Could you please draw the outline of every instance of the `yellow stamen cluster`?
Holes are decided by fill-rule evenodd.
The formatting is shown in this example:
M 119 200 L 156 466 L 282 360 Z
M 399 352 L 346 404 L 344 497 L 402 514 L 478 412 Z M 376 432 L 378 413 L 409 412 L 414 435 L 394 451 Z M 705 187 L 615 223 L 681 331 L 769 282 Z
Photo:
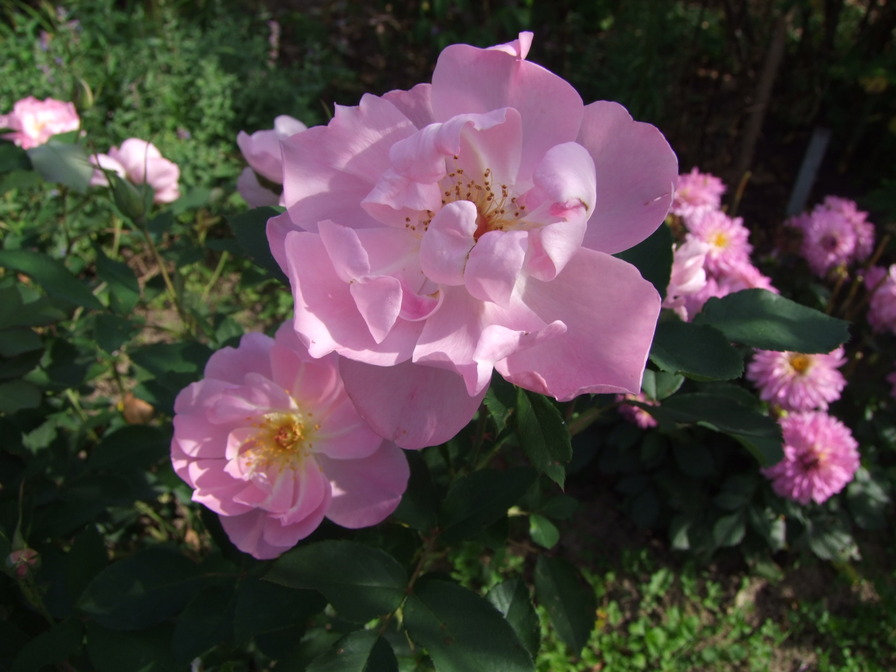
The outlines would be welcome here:
M 253 436 L 244 443 L 242 449 L 242 457 L 249 470 L 276 468 L 299 468 L 307 455 L 311 452 L 313 446 L 312 439 L 319 425 L 311 423 L 311 413 L 305 415 L 298 411 L 293 412 L 274 412 L 265 414 L 261 420 L 253 423 L 256 430 Z
M 794 353 L 789 356 L 789 365 L 795 372 L 801 375 L 805 374 L 811 365 L 812 361 L 811 357 L 804 354 Z

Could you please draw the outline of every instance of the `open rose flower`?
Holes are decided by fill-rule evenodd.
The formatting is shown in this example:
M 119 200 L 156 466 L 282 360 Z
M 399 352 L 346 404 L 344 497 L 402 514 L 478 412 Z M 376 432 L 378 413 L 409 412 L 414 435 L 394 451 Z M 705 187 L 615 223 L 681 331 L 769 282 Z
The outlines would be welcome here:
M 153 188 L 155 203 L 171 203 L 180 197 L 178 183 L 180 172 L 176 164 L 162 157 L 161 153 L 152 143 L 136 138 L 129 138 L 122 143 L 120 148 L 112 146 L 108 154 L 97 154 L 90 157 L 91 162 L 98 167 L 91 178 L 90 184 L 96 186 L 108 186 L 108 179 L 103 171 L 112 171 L 133 184 L 147 184 Z
M 346 395 L 339 375 L 336 355 L 313 360 L 288 324 L 283 326 L 273 339 L 257 332 L 245 335 L 237 348 L 223 348 L 210 357 L 203 379 L 185 388 L 176 399 L 171 455 L 175 472 L 194 489 L 193 499 L 219 514 L 225 531 L 237 547 L 259 559 L 274 558 L 314 531 L 325 517 L 344 527 L 357 528 L 378 524 L 396 508 L 406 487 L 409 471 L 405 455 L 394 443 L 382 439 L 365 424 Z
M 14 103 L 12 112 L 0 116 L 0 128 L 7 128 L 13 131 L 1 137 L 12 141 L 25 150 L 44 144 L 54 135 L 76 130 L 80 127 L 80 119 L 73 104 L 49 98 L 42 101 L 30 96 Z
M 305 124 L 287 115 L 281 115 L 275 118 L 273 129 L 257 131 L 251 134 L 240 131 L 237 137 L 237 143 L 249 166 L 243 170 L 237 182 L 238 192 L 251 207 L 281 204 L 280 186 L 283 182 L 282 161 L 280 143 L 282 139 L 306 130 Z M 267 186 L 261 180 L 267 181 Z
M 660 305 L 659 295 L 633 266 L 612 256 L 649 236 L 666 217 L 677 176 L 677 159 L 656 127 L 634 121 L 618 103 L 598 102 L 586 106 L 569 83 L 525 59 L 533 36 L 524 32 L 514 42 L 485 50 L 462 44 L 447 47 L 440 56 L 431 83 L 381 96 L 365 95 L 357 107 L 337 107 L 333 120 L 283 140 L 285 213 L 268 222 L 268 236 L 274 256 L 289 277 L 295 298 L 295 327 L 314 357 L 336 351 L 350 360 L 340 364 L 349 394 L 375 429 L 409 449 L 446 441 L 473 416 L 495 370 L 515 385 L 565 401 L 583 393 L 638 392 Z M 401 403 L 383 404 L 383 390 Z

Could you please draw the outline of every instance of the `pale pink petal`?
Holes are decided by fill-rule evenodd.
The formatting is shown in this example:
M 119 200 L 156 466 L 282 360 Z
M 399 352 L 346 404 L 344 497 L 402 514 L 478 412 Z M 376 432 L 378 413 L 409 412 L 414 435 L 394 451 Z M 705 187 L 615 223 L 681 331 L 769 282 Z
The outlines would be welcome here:
M 491 301 L 500 305 L 507 305 L 521 272 L 526 253 L 527 232 L 523 231 L 490 231 L 482 235 L 470 253 L 464 276 L 465 286 L 471 295 L 483 301 Z
M 391 103 L 411 121 L 418 129 L 422 128 L 435 121 L 432 110 L 431 97 L 431 84 L 421 83 L 407 91 L 401 90 L 395 90 L 385 93 L 382 97 Z
M 90 163 L 98 167 L 92 174 L 89 184 L 92 186 L 108 186 L 109 182 L 105 172 L 113 172 L 123 179 L 127 177 L 126 171 L 124 167 L 121 163 L 107 154 L 96 154 L 89 157 Z
M 472 202 L 464 200 L 450 203 L 440 210 L 424 234 L 420 246 L 420 263 L 422 271 L 433 281 L 445 285 L 461 285 L 464 281 L 464 271 L 469 253 L 476 243 L 473 236 L 477 227 L 477 208 Z
M 279 204 L 280 199 L 280 195 L 261 185 L 254 170 L 247 166 L 241 173 L 237 180 L 237 191 L 250 207 L 275 206 Z
M 585 393 L 638 392 L 660 308 L 660 298 L 653 286 L 642 278 L 634 266 L 604 254 L 584 249 L 571 259 L 563 271 L 550 284 L 531 279 L 521 293 L 522 300 L 546 322 L 560 321 L 568 327 L 565 334 L 510 356 L 496 363 L 496 369 L 509 381 L 519 386 L 566 401 Z
M 397 141 L 412 134 L 417 129 L 391 102 L 365 94 L 358 107 L 337 107 L 335 116 L 326 127 L 314 127 L 282 141 L 284 168 L 284 201 L 294 225 L 305 230 L 315 230 L 318 222 L 326 219 L 360 228 L 376 223 L 359 205 L 377 179 L 389 169 L 389 148 Z
M 585 114 L 578 140 L 592 155 L 597 176 L 597 199 L 594 212 L 590 219 L 584 245 L 592 249 L 613 254 L 629 248 L 647 238 L 663 220 L 671 204 L 678 171 L 677 158 L 658 129 L 649 124 L 634 121 L 625 109 L 616 103 L 601 101 L 585 106 Z
M 318 458 L 332 486 L 332 498 L 327 514 L 328 518 L 341 526 L 354 529 L 378 524 L 391 514 L 400 502 L 409 478 L 409 467 L 403 451 L 393 443 L 381 440 L 381 445 L 377 451 L 364 459 L 336 460 L 322 456 Z
M 376 344 L 381 344 L 389 334 L 397 320 L 402 306 L 402 291 L 400 283 L 396 278 L 389 276 L 380 276 L 360 279 L 350 283 L 350 291 L 359 312 L 363 318 L 373 339 Z
M 239 349 L 231 347 L 220 348 L 207 363 L 204 374 L 206 378 L 222 381 L 227 381 L 237 385 L 243 384 L 246 374 L 255 373 L 271 378 L 272 372 L 269 360 L 269 356 L 273 343 L 270 338 L 261 333 L 253 332 L 244 335 L 241 340 Z
M 509 54 L 523 61 L 526 57 L 533 41 L 534 35 L 531 31 L 519 32 L 519 38 L 508 43 L 490 47 L 487 49 L 494 50 L 499 50 Z
M 417 449 L 442 443 L 450 439 L 472 419 L 488 387 L 475 396 L 468 395 L 462 378 L 451 371 L 408 362 L 382 368 L 342 358 L 340 369 L 348 393 L 359 413 L 377 433 L 406 449 Z
M 433 75 L 432 94 L 433 111 L 437 119 L 443 121 L 460 114 L 483 113 L 507 107 L 515 108 L 522 117 L 522 151 L 519 181 L 526 182 L 530 179 L 537 163 L 552 146 L 575 140 L 582 119 L 583 105 L 581 98 L 572 86 L 563 79 L 539 66 L 499 50 L 485 50 L 466 45 L 450 45 L 442 51 Z

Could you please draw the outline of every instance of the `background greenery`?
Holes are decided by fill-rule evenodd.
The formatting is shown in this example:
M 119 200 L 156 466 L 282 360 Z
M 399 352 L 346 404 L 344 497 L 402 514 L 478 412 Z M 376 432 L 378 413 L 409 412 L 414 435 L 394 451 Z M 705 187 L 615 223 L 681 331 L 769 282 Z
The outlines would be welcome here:
M 0 578 L 0 669 L 183 669 L 196 658 L 202 670 L 270 670 L 275 659 L 301 670 L 336 639 L 321 628 L 321 597 L 261 582 L 263 569 L 231 550 L 215 518 L 195 505 L 167 463 L 168 420 L 176 391 L 199 376 L 208 354 L 250 329 L 270 329 L 290 311 L 290 297 L 280 283 L 244 258 L 232 232 L 245 208 L 233 185 L 244 164 L 235 145 L 236 132 L 269 128 L 276 114 L 290 114 L 310 124 L 326 122 L 335 104 L 354 105 L 363 92 L 381 93 L 428 80 L 440 49 L 456 41 L 488 46 L 535 28 L 532 58 L 572 82 L 586 101 L 611 98 L 662 129 L 679 155 L 682 172 L 696 165 L 744 188 L 729 203 L 748 219 L 756 245 L 769 251 L 809 137 L 816 125 L 832 129 L 832 140 L 813 195 L 851 195 L 883 225 L 896 215 L 896 54 L 893 49 L 896 5 L 884 2 L 595 0 L 591 2 L 406 2 L 74 1 L 62 4 L 1 0 L 0 10 L 0 112 L 27 95 L 75 101 L 90 151 L 102 151 L 130 136 L 150 140 L 181 167 L 184 199 L 136 228 L 104 197 L 87 197 L 63 185 L 50 192 L 14 151 L 0 155 L 0 227 L 3 251 L 38 250 L 92 287 L 85 296 L 60 276 L 5 258 L 0 285 L 0 348 L 2 381 L 25 377 L 28 387 L 3 388 L 0 463 L 0 555 L 7 556 L 21 534 L 40 551 L 41 566 L 28 581 Z M 544 593 L 551 576 L 563 595 L 583 593 L 579 602 L 539 600 L 537 625 L 542 641 L 536 661 L 539 670 L 890 670 L 896 665 L 896 550 L 891 537 L 892 505 L 883 493 L 844 553 L 830 551 L 831 563 L 789 546 L 751 555 L 723 535 L 699 547 L 682 548 L 668 528 L 677 510 L 671 500 L 640 496 L 655 484 L 686 478 L 700 508 L 715 495 L 712 483 L 749 459 L 736 443 L 700 429 L 700 445 L 713 445 L 716 467 L 683 476 L 680 462 L 609 414 L 576 437 L 565 499 L 538 485 L 500 523 L 507 543 L 461 534 L 429 568 L 496 600 L 522 575 Z M 895 479 L 893 407 L 881 401 L 849 410 L 853 428 L 883 456 L 873 480 L 882 490 Z M 753 111 L 771 37 L 780 21 L 785 27 L 784 53 L 757 143 L 743 147 L 744 130 Z M 410 561 L 412 540 L 395 525 L 386 532 L 366 531 L 358 539 Z M 415 473 L 439 476 L 460 464 L 450 447 L 415 464 Z M 430 662 L 394 641 L 402 670 L 426 669 Z M 578 628 L 583 619 L 559 609 L 598 615 L 595 628 Z M 735 170 L 745 153 L 752 155 L 747 179 Z M 173 287 L 167 286 L 160 267 L 172 268 Z M 324 527 L 320 539 L 336 539 L 339 532 Z M 580 569 L 565 585 L 565 567 Z

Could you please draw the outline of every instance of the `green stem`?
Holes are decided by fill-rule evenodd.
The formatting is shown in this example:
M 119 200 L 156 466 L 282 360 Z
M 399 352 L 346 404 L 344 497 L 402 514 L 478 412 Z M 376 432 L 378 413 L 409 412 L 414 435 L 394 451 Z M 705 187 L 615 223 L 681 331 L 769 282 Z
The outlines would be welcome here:
M 201 296 L 201 300 L 204 304 L 206 302 L 210 293 L 222 274 L 225 264 L 229 257 L 229 253 L 225 250 L 222 254 L 216 267 L 211 277 L 202 292 Z
M 180 297 L 174 285 L 168 272 L 164 261 L 157 247 L 145 227 L 141 225 L 139 227 L 157 265 L 162 276 L 170 298 L 184 326 L 190 336 L 195 336 L 192 323 L 181 302 Z

